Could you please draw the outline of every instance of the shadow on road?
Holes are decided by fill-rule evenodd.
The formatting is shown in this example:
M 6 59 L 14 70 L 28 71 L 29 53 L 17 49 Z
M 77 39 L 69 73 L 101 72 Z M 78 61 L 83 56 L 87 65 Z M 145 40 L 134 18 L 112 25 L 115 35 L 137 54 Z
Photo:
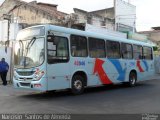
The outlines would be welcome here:
M 92 87 L 86 88 L 83 94 L 79 95 L 73 95 L 70 91 L 70 90 L 53 91 L 49 92 L 34 92 L 30 94 L 27 94 L 19 96 L 20 97 L 32 99 L 36 99 L 41 100 L 50 99 L 55 98 L 53 99 L 59 98 L 66 97 L 64 98 L 73 97 L 77 97 L 84 96 L 90 94 L 95 94 L 103 92 L 111 93 L 112 95 L 112 92 L 120 90 L 125 91 L 124 89 L 127 89 L 127 91 L 131 91 L 138 89 L 140 89 L 146 87 L 147 90 L 148 86 L 150 89 L 152 86 L 153 85 L 145 82 L 140 82 L 142 83 L 138 83 L 135 87 L 129 87 L 129 86 L 124 84 L 110 85 L 100 86 L 96 87 Z

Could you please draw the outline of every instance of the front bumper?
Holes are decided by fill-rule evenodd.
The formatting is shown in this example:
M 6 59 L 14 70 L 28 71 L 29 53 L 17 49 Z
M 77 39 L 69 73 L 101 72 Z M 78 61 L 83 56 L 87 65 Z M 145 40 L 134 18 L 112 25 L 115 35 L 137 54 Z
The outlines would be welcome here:
M 33 81 L 21 81 L 13 79 L 13 82 L 14 88 L 23 89 L 33 90 L 38 91 L 44 92 L 47 91 L 47 81 L 46 80 L 44 81 L 45 80 Z

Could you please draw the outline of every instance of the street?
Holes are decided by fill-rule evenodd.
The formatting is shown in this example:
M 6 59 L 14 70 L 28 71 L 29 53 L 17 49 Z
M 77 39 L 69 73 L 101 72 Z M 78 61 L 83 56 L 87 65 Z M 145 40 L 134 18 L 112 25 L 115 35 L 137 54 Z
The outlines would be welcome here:
M 13 85 L 4 86 L 0 85 L 0 113 L 55 113 L 59 113 L 64 114 L 62 113 L 75 114 L 112 114 L 114 113 L 119 114 L 123 114 L 128 113 L 126 114 L 147 113 L 160 113 L 160 80 L 156 79 L 158 80 L 153 79 L 155 80 L 146 81 L 138 83 L 137 87 L 132 88 L 125 86 L 121 84 L 112 86 L 107 86 L 92 88 L 87 88 L 84 93 L 84 94 L 76 96 L 72 95 L 69 91 L 61 91 L 53 93 L 40 93 L 32 91 L 20 90 L 15 89 L 11 86 Z

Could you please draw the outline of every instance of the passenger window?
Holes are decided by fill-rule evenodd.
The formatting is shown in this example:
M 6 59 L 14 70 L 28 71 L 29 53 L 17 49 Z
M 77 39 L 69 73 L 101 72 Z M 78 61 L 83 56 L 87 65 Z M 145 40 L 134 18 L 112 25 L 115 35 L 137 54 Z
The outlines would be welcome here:
M 47 49 L 48 63 L 50 64 L 57 63 L 68 62 L 69 58 L 68 42 L 68 39 L 64 37 L 56 36 L 53 37 L 55 38 L 51 40 L 47 40 Z
M 136 59 L 142 59 L 143 58 L 142 51 L 142 46 L 137 45 L 133 45 L 133 55 L 134 59 L 138 60 Z
M 125 43 L 121 43 L 121 48 L 122 58 L 127 59 L 132 59 L 133 57 L 132 50 L 133 52 L 132 48 L 132 45 L 130 44 Z
M 89 53 L 90 57 L 95 58 L 105 58 L 106 57 L 105 50 L 105 41 L 101 39 L 93 38 L 89 38 Z
M 143 59 L 152 60 L 153 58 L 152 48 L 148 47 L 143 47 Z
M 88 56 L 87 47 L 87 41 L 86 37 L 74 35 L 71 35 L 71 55 L 74 57 L 87 57 Z
M 120 58 L 120 46 L 119 42 L 111 41 L 106 41 L 106 49 L 107 47 L 106 51 L 107 55 L 108 58 L 112 58 L 115 59 Z

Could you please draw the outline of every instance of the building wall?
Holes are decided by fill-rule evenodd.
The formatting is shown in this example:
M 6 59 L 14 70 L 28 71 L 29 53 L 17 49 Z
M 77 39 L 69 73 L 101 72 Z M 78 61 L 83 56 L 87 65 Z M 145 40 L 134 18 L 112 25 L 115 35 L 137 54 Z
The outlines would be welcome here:
M 74 15 L 78 16 L 76 17 L 77 19 L 76 18 L 75 23 L 87 23 L 87 16 L 88 18 L 87 13 L 86 11 L 82 11 L 75 8 L 74 9 L 74 13 L 75 11 Z
M 115 4 L 114 3 L 115 11 L 115 21 L 117 25 L 121 24 L 125 26 L 125 25 L 129 27 L 132 27 L 133 31 L 134 32 L 136 17 L 136 7 L 134 5 L 130 4 L 129 3 L 124 1 L 125 0 L 114 0 Z
M 97 26 L 101 26 L 102 24 L 102 19 L 98 17 L 94 16 L 92 16 L 92 25 Z
M 155 30 L 151 31 L 143 31 L 138 33 L 141 34 L 146 35 L 148 39 L 152 41 L 154 44 L 155 42 L 158 48 L 157 52 L 156 50 L 154 54 L 160 56 L 160 30 Z M 160 69 L 159 68 L 159 70 L 160 70 Z
M 57 11 L 57 6 L 54 6 L 52 5 L 53 6 L 45 4 L 41 3 L 38 3 L 38 6 L 44 7 L 49 10 Z M 47 6 L 47 7 L 46 8 L 46 6 Z
M 58 19 L 57 18 L 57 17 L 52 16 L 41 10 L 37 10 L 32 8 L 33 7 L 26 6 L 22 6 L 16 9 L 12 12 L 12 16 L 18 18 L 18 22 L 20 23 L 35 24 L 46 23 L 61 24 L 59 23 L 63 22 Z M 53 12 L 55 12 L 54 10 Z
M 35 24 L 39 24 L 43 23 L 43 24 L 47 23 L 58 24 L 63 24 L 64 18 L 66 14 L 62 12 L 57 11 L 57 5 L 52 5 L 34 2 L 28 3 L 22 1 L 16 0 L 5 0 L 5 1 L 0 8 L 1 9 L 0 16 L 1 18 L 3 15 L 4 14 L 10 14 L 12 19 L 14 19 L 14 22 L 27 24 L 30 25 Z
M 101 27 L 109 29 L 114 30 L 114 22 L 110 19 L 104 17 L 105 15 L 108 16 L 106 13 L 106 9 L 104 10 L 97 11 L 93 12 L 89 12 L 75 8 L 74 11 L 77 16 L 77 19 L 75 20 L 75 24 L 83 23 L 87 23 L 98 27 Z M 110 16 L 114 17 L 112 16 L 114 16 L 110 11 Z
M 0 41 L 7 41 L 8 37 L 8 21 L 6 20 L 2 21 L 0 21 Z
M 157 30 L 153 31 L 143 31 L 138 33 L 141 34 L 142 34 L 147 36 L 149 40 L 150 40 L 154 42 L 160 42 L 160 30 L 156 31 Z
M 152 41 L 160 42 L 160 30 L 159 32 L 151 33 L 148 35 L 149 39 L 154 40 Z
M 13 9 L 14 6 L 16 6 L 16 2 L 13 0 L 5 0 L 5 1 L 0 7 L 0 17 L 4 15 L 2 14 L 6 14 L 12 9 Z
M 14 17 L 18 18 L 18 22 L 21 23 L 33 24 L 42 23 L 58 23 L 59 21 L 51 16 L 47 14 L 44 12 L 36 10 L 30 7 L 25 6 L 21 6 L 23 7 L 20 7 L 16 9 L 12 12 L 12 17 Z
M 120 31 L 130 31 L 135 32 L 135 28 L 136 14 L 136 7 L 134 5 L 130 4 L 129 3 L 124 1 L 125 0 L 114 0 L 114 4 L 115 3 L 113 8 L 109 8 L 95 11 L 90 12 L 90 13 L 96 14 L 103 17 L 104 18 L 109 18 L 110 20 L 111 21 L 106 21 L 106 27 L 107 29 L 109 25 L 110 27 L 108 28 L 113 28 L 113 26 L 115 30 Z
M 148 40 L 149 39 L 155 43 L 156 43 L 158 47 L 158 52 L 159 50 L 158 54 L 160 55 L 160 31 L 158 32 L 151 33 L 146 36 L 148 36 Z
M 99 15 L 105 18 L 107 18 L 114 19 L 115 17 L 113 16 L 115 16 L 114 12 L 114 8 L 107 8 L 109 9 L 104 9 L 96 11 L 91 12 L 91 13 Z

